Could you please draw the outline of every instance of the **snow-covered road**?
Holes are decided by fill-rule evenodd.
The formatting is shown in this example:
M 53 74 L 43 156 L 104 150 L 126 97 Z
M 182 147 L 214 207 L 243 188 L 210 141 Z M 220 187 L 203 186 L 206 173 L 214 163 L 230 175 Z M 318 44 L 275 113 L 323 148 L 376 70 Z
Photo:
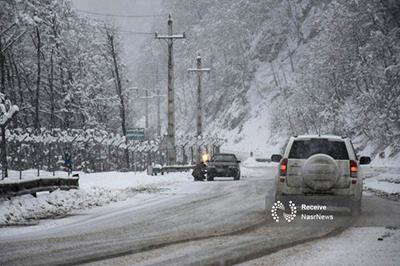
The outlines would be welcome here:
M 227 179 L 214 182 L 182 182 L 168 190 L 157 193 L 139 195 L 125 201 L 94 209 L 83 211 L 73 211 L 68 217 L 49 224 L 45 222 L 31 229 L 23 228 L 20 234 L 16 228 L 2 228 L 0 240 L 0 264 L 31 264 L 79 262 L 96 257 L 112 256 L 128 250 L 139 250 L 167 243 L 174 243 L 229 233 L 265 222 L 264 197 L 272 187 L 272 169 L 264 169 L 260 171 L 251 171 L 252 176 L 248 176 L 237 182 Z
M 243 179 L 237 182 L 225 178 L 214 182 L 181 182 L 167 190 L 149 194 L 140 194 L 127 200 L 93 209 L 74 211 L 66 218 L 19 229 L 11 228 L 0 228 L 0 265 L 30 265 L 77 264 L 86 263 L 96 265 L 175 265 L 200 264 L 229 264 L 242 262 L 269 254 L 281 249 L 314 239 L 320 239 L 329 234 L 334 235 L 343 231 L 352 223 L 361 226 L 399 226 L 400 206 L 398 202 L 377 198 L 371 194 L 365 197 L 363 203 L 364 214 L 356 221 L 328 223 L 323 226 L 306 226 L 302 224 L 275 224 L 264 208 L 266 194 L 268 203 L 272 204 L 273 177 L 275 168 L 271 167 L 243 168 Z

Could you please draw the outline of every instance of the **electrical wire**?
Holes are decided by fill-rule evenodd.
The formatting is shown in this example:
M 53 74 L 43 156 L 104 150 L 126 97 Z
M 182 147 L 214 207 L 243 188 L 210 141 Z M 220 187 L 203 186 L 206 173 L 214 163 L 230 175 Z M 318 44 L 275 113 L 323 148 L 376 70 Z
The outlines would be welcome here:
M 123 30 L 116 29 L 112 31 L 120 34 L 125 34 L 142 35 L 153 35 L 156 33 L 152 32 L 139 32 L 135 31 Z M 82 31 L 90 33 L 101 34 L 105 34 L 105 32 L 104 32 L 93 30 L 80 29 L 80 31 Z M 99 26 L 99 28 L 103 29 L 108 30 L 108 28 Z M 96 27 L 96 25 L 93 25 L 93 27 Z
M 138 35 L 153 35 L 156 33 L 152 32 L 137 32 L 133 31 L 121 30 L 116 30 L 117 33 L 135 34 Z
M 114 14 L 106 13 L 94 12 L 85 10 L 75 9 L 76 12 L 83 13 L 91 15 L 102 16 L 111 17 L 130 18 L 142 18 L 155 17 L 159 17 L 168 16 L 168 14 L 162 14 L 144 15 L 128 15 Z

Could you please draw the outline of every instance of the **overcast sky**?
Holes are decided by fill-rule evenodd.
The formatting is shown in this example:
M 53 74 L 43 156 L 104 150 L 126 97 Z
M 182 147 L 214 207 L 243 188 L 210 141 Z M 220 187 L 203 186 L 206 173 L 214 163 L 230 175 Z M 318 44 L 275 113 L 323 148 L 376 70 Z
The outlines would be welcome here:
M 130 16 L 138 16 L 160 14 L 161 4 L 163 0 L 85 0 L 72 0 L 74 7 L 74 9 L 79 10 L 102 13 Z M 108 21 L 112 22 L 122 30 L 138 32 L 153 32 L 152 26 L 154 19 L 163 19 L 160 17 L 142 17 L 136 18 L 114 17 L 101 16 L 80 12 L 79 14 L 96 18 L 103 18 Z M 136 58 L 139 56 L 139 49 L 146 39 L 154 37 L 150 35 L 122 34 L 123 44 L 124 62 L 133 67 L 135 67 Z

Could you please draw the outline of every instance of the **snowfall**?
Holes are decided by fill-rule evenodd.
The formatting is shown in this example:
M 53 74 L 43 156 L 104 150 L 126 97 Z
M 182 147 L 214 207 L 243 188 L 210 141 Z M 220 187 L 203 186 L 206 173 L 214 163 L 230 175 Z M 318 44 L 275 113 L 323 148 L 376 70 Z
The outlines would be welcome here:
M 166 191 L 171 192 L 177 191 L 188 182 L 194 182 L 190 172 L 184 173 L 172 173 L 150 177 L 146 172 L 119 172 L 87 173 L 78 172 L 80 188 L 76 190 L 47 192 L 38 193 L 36 197 L 29 195 L 20 196 L 9 199 L 0 199 L 0 224 L 3 236 L 10 236 L 22 234 L 26 232 L 68 224 L 73 217 L 69 217 L 70 213 L 89 212 L 107 212 L 114 208 L 120 208 L 125 205 L 140 204 L 144 200 L 158 195 Z M 282 250 L 267 256 L 245 263 L 245 265 L 263 265 L 273 263 L 277 265 L 292 265 L 295 261 L 297 265 L 320 265 L 327 261 L 337 261 L 337 265 L 347 265 L 350 261 L 354 265 L 384 265 L 399 265 L 398 256 L 394 253 L 398 252 L 398 244 L 400 240 L 399 230 L 381 227 L 352 227 L 337 236 L 312 242 Z M 400 193 L 400 168 L 374 165 L 364 168 L 366 175 L 364 182 L 364 194 L 372 193 L 397 200 Z M 252 175 L 252 171 L 260 171 L 264 167 L 276 167 L 277 164 L 266 161 L 265 158 L 258 158 L 250 157 L 242 162 L 242 176 Z M 0 183 L 19 182 L 19 172 L 10 170 L 10 177 Z M 23 180 L 36 178 L 37 170 L 23 171 Z M 40 177 L 49 177 L 53 174 L 41 170 Z M 66 172 L 56 172 L 55 177 L 68 177 Z M 22 226 L 20 225 L 40 225 L 38 226 Z M 350 255 L 348 250 L 352 250 Z
M 165 191 L 170 191 L 176 189 L 185 182 L 194 182 L 190 172 L 182 173 L 171 173 L 163 175 L 150 176 L 145 172 L 106 172 L 86 174 L 78 171 L 80 188 L 76 190 L 64 191 L 57 190 L 51 193 L 45 192 L 37 193 L 36 197 L 30 195 L 26 195 L 9 198 L 0 198 L 0 226 L 13 225 L 25 225 L 38 223 L 40 219 L 62 217 L 74 210 L 89 209 L 95 207 L 107 205 L 140 196 L 148 196 Z M 365 169 L 364 191 L 373 193 L 383 197 L 399 200 L 400 190 L 400 168 L 394 167 L 387 167 L 369 166 Z M 262 167 L 274 167 L 276 164 L 263 160 L 251 157 L 242 162 L 242 174 L 249 174 L 256 169 Z M 25 180 L 37 178 L 37 170 L 32 169 L 22 172 L 22 180 Z M 19 172 L 15 171 L 10 171 L 10 177 L 0 182 L 1 183 L 19 182 Z M 55 172 L 55 177 L 68 177 L 67 172 Z M 52 177 L 52 173 L 40 171 L 40 177 Z
M 85 209 L 89 209 L 94 207 L 108 205 L 112 203 L 126 200 L 142 194 L 152 194 L 166 190 L 170 190 L 184 182 L 190 182 L 192 178 L 190 173 L 171 173 L 164 175 L 150 176 L 145 172 L 107 172 L 86 174 L 77 172 L 79 175 L 79 182 L 80 188 L 77 190 L 63 191 L 57 190 L 51 193 L 45 192 L 37 193 L 36 197 L 29 194 L 8 199 L 0 199 L 0 225 L 13 225 L 32 224 L 37 223 L 39 219 L 54 217 L 61 217 L 67 214 L 73 210 Z M 36 178 L 38 171 L 33 169 L 22 172 L 22 180 L 26 180 Z M 0 182 L 2 183 L 19 182 L 19 172 L 15 171 L 10 171 L 10 177 Z M 40 171 L 40 177 L 51 177 L 52 173 Z M 55 177 L 68 177 L 67 173 L 63 172 L 56 172 Z

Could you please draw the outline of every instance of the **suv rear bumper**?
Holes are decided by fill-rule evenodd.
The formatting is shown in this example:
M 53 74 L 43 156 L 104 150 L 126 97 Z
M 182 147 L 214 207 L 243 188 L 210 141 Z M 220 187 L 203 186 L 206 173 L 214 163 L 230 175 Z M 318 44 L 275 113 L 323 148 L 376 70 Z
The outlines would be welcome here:
M 282 182 L 276 181 L 276 195 L 297 196 L 304 196 L 311 197 L 309 196 L 332 197 L 337 197 L 352 198 L 356 200 L 361 198 L 362 190 L 362 180 L 358 180 L 357 184 L 351 184 L 346 188 L 334 188 L 327 191 L 319 192 L 320 191 L 315 191 L 310 188 L 305 186 L 299 187 L 291 187 L 286 184 L 286 182 Z

